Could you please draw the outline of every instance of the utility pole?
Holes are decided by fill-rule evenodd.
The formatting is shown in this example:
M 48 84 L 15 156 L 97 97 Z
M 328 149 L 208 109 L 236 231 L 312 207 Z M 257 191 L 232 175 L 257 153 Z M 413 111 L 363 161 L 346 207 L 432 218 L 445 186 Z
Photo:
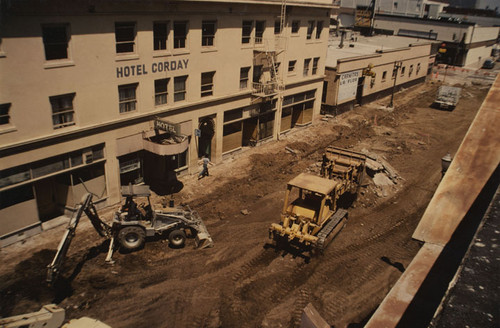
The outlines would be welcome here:
M 399 69 L 402 65 L 402 62 L 400 61 L 395 61 L 394 64 L 393 72 L 394 76 L 394 82 L 392 90 L 391 98 L 390 102 L 388 106 L 389 108 L 393 108 L 393 103 L 395 90 L 397 78 L 398 73 Z

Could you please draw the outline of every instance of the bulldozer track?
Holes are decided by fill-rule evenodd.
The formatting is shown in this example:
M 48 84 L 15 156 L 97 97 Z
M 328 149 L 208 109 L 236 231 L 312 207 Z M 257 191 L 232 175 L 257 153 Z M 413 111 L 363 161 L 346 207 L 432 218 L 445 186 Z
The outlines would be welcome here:
M 304 288 L 303 288 L 299 290 L 299 294 L 295 302 L 294 303 L 294 309 L 292 313 L 291 324 L 289 325 L 293 328 L 297 328 L 300 327 L 302 314 L 303 310 L 307 305 L 309 302 L 310 295 L 308 289 Z
M 261 268 L 266 266 L 270 264 L 278 255 L 273 250 L 269 249 L 264 249 L 256 256 L 242 265 L 240 269 L 234 274 L 232 278 L 233 282 L 240 280 L 253 274 Z

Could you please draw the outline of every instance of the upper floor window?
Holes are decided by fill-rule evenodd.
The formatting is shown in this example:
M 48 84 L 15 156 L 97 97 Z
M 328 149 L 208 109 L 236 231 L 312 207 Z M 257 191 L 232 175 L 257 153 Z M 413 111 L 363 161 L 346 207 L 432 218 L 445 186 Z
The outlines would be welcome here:
M 291 33 L 293 34 L 297 34 L 299 31 L 300 25 L 300 21 L 298 20 L 294 20 L 293 22 L 292 20 Z
M 136 22 L 116 22 L 115 27 L 116 53 L 131 53 L 135 52 Z
M 421 67 L 420 63 L 418 63 L 417 66 L 416 70 L 416 74 L 418 75 Z
M 216 21 L 203 21 L 202 24 L 202 46 L 214 46 L 214 41 L 216 30 Z
M 134 84 L 124 85 L 118 86 L 119 96 L 119 109 L 120 113 L 130 112 L 131 111 L 135 111 L 136 109 L 136 104 L 137 102 L 136 97 L 136 93 L 137 85 L 136 83 Z
M 310 65 L 311 59 L 309 58 L 310 59 L 305 59 L 304 62 L 304 66 L 303 75 L 306 76 L 309 74 Z
M 10 117 L 9 113 L 11 105 L 11 103 L 7 103 L 5 104 L 0 104 L 0 125 L 5 125 L 10 123 Z
M 189 76 L 181 76 L 179 77 L 175 77 L 174 80 L 174 100 L 175 102 L 180 101 L 182 101 L 186 99 L 186 85 L 187 77 Z
M 64 59 L 68 58 L 68 44 L 69 40 L 68 25 L 66 24 L 57 24 L 51 25 L 42 26 L 42 30 L 43 40 L 45 51 L 45 56 L 46 60 L 51 60 Z
M 315 21 L 308 21 L 307 35 L 307 39 L 311 39 L 312 37 L 312 36 L 314 29 L 315 25 Z
M 167 104 L 167 100 L 168 92 L 167 93 L 168 88 L 169 78 L 165 78 L 167 79 L 161 79 L 155 80 L 155 105 L 157 106 L 165 104 Z
M 413 72 L 413 65 L 410 65 L 409 70 L 409 76 L 410 78 Z
M 253 21 L 245 21 L 245 19 L 242 23 L 242 43 L 245 44 L 246 44 L 250 43 L 251 35 L 253 27 Z
M 323 21 L 319 21 L 317 22 L 316 33 L 316 39 L 320 39 L 321 37 L 321 35 L 323 27 Z
M 168 22 L 154 22 L 153 25 L 153 34 L 154 50 L 165 50 L 167 49 L 168 29 Z
M 213 95 L 214 83 L 213 82 L 215 72 L 207 72 L 201 74 L 201 97 L 204 97 Z
M 384 71 L 382 75 L 382 82 L 386 81 L 387 71 Z
M 279 20 L 275 20 L 274 29 L 274 33 L 275 35 L 279 35 L 281 32 L 281 21 Z
M 187 22 L 185 21 L 178 21 L 174 22 L 174 47 L 175 49 L 186 48 L 187 30 Z
M 319 61 L 319 59 L 321 58 L 317 57 L 313 59 L 312 71 L 312 75 L 318 74 L 317 73 L 317 72 Z
M 405 67 L 404 65 L 401 69 L 401 76 L 404 76 L 405 72 Z
M 248 84 L 250 67 L 242 67 L 240 70 L 240 89 L 244 89 L 248 88 Z
M 73 101 L 75 93 L 69 94 L 49 97 L 52 109 L 53 128 L 58 129 L 63 127 L 70 126 L 75 124 L 74 119 L 74 114 Z
M 295 71 L 296 61 L 297 60 L 291 60 L 290 62 L 289 60 L 288 71 L 290 73 Z
M 263 34 L 265 30 L 265 21 L 256 21 L 255 28 L 255 43 L 260 44 L 263 42 Z

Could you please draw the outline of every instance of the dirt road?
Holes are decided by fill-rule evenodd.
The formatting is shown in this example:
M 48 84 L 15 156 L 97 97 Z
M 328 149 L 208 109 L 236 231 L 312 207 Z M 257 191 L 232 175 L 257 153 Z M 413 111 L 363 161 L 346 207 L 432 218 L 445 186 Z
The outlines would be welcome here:
M 438 87 L 434 84 L 424 84 L 398 94 L 395 98 L 395 110 L 384 109 L 387 99 L 357 108 L 340 116 L 299 129 L 275 141 L 248 150 L 210 169 L 211 176 L 198 181 L 195 176 L 183 178 L 184 188 L 176 197 L 176 201 L 185 201 L 201 213 L 215 242 L 215 248 L 195 251 L 192 240 L 184 249 L 171 249 L 164 240 L 149 241 L 143 250 L 128 254 L 116 253 L 113 267 L 104 263 L 106 245 L 88 225 L 79 228 L 65 267 L 65 280 L 54 290 L 44 287 L 45 267 L 51 260 L 63 231 L 61 227 L 35 237 L 24 244 L 18 244 L 2 250 L 3 263 L 0 271 L 1 315 L 6 316 L 36 310 L 43 305 L 54 301 L 66 309 L 67 319 L 88 316 L 101 320 L 114 327 L 295 327 L 299 322 L 301 311 L 310 301 L 330 324 L 336 327 L 356 326 L 375 309 L 419 249 L 419 244 L 410 238 L 441 177 L 441 158 L 449 151 L 453 156 L 488 90 L 485 86 L 471 86 L 464 90 L 458 107 L 451 112 L 429 108 Z M 380 189 L 369 176 L 350 212 L 346 227 L 330 245 L 322 256 L 309 258 L 307 254 L 294 254 L 276 250 L 268 245 L 268 227 L 273 222 L 278 222 L 286 182 L 301 172 L 315 170 L 325 147 L 331 145 L 359 150 L 365 149 L 384 157 L 396 170 L 400 177 L 395 185 Z M 286 151 L 285 146 L 295 150 L 296 154 Z

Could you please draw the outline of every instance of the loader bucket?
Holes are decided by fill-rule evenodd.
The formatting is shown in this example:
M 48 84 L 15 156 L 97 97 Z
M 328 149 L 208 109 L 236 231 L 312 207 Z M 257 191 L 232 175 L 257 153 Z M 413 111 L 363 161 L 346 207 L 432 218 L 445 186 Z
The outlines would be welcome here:
M 197 213 L 198 212 L 192 211 L 191 216 L 192 214 L 192 219 L 197 223 L 193 227 L 197 232 L 197 234 L 195 240 L 196 247 L 201 249 L 214 247 L 214 245 L 213 241 L 204 223 Z

